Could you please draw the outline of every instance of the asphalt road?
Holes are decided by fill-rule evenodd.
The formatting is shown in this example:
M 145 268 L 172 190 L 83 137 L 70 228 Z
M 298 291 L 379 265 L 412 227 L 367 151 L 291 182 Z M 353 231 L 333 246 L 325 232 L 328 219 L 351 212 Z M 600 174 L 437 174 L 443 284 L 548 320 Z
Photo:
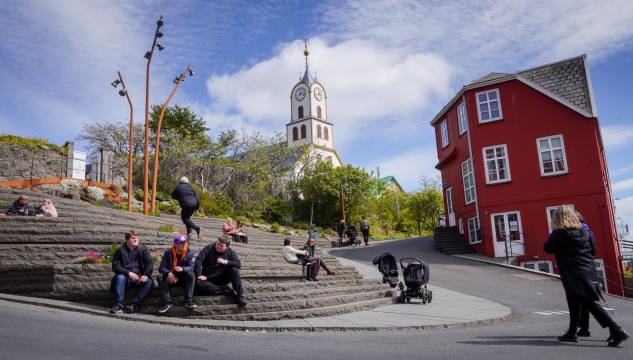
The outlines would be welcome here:
M 383 243 L 375 246 L 338 250 L 334 254 L 369 264 L 374 256 L 388 250 L 399 259 L 404 256 L 417 257 L 428 262 L 430 266 L 430 284 L 499 302 L 511 308 L 514 314 L 507 320 L 496 324 L 451 329 L 397 332 L 267 333 L 215 331 L 140 323 L 0 301 L 0 359 L 119 359 L 123 358 L 168 359 L 226 358 L 231 359 L 367 359 L 403 358 L 420 359 L 487 359 L 493 357 L 508 359 L 605 359 L 633 359 L 633 340 L 626 341 L 621 348 L 606 348 L 607 329 L 601 329 L 593 319 L 591 323 L 592 337 L 575 344 L 557 342 L 556 337 L 564 332 L 568 325 L 568 314 L 540 314 L 566 309 L 562 284 L 556 280 L 534 280 L 517 276 L 525 273 L 435 253 L 430 237 Z M 617 311 L 616 321 L 631 333 L 633 329 L 633 302 L 614 298 L 607 298 L 609 305 Z M 434 298 L 434 304 L 442 298 Z

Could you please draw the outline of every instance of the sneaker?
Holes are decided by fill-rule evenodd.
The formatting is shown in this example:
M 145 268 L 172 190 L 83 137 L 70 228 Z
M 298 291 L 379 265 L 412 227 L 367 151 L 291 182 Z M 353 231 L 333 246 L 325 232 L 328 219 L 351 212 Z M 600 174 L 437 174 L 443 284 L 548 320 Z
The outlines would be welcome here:
M 579 337 L 590 337 L 590 331 L 588 330 L 583 330 L 581 329 L 575 334 Z
M 559 342 L 560 341 L 567 342 L 579 342 L 578 335 L 577 337 L 576 333 L 572 333 L 566 332 L 566 333 L 558 337 Z
M 117 304 L 109 310 L 110 313 L 115 314 L 121 313 L 123 309 L 123 306 Z
M 125 311 L 130 314 L 136 313 L 138 311 L 139 307 L 137 304 L 133 303 L 128 306 L 125 307 Z
M 234 290 L 228 287 L 224 287 L 222 288 L 221 289 L 221 295 L 231 296 L 235 296 Z
M 243 294 L 242 296 L 238 296 L 237 299 L 237 304 L 241 307 L 243 307 L 247 305 L 246 301 L 245 300 Z
M 166 312 L 171 308 L 173 307 L 173 304 L 171 303 L 166 303 L 157 311 L 162 314 Z
M 192 309 L 196 307 L 198 305 L 196 304 L 191 300 L 189 300 L 184 303 L 184 306 L 190 309 Z
M 616 347 L 617 346 L 625 340 L 629 338 L 631 336 L 630 335 L 620 328 L 620 329 L 611 332 L 611 339 L 608 343 L 608 346 L 612 347 Z

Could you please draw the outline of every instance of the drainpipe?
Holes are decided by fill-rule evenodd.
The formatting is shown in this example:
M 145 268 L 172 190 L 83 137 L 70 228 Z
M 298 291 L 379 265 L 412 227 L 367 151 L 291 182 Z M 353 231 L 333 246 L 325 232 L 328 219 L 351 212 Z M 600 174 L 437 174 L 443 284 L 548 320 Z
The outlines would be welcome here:
M 478 195 L 475 177 L 475 170 L 474 159 L 472 155 L 472 145 L 470 133 L 470 127 L 468 115 L 468 109 L 467 98 L 462 94 L 462 101 L 465 105 L 465 112 L 467 127 L 467 132 L 469 151 L 469 156 L 471 160 L 472 169 L 473 173 L 473 183 L 475 190 L 475 201 L 477 218 L 479 231 L 481 227 L 481 220 L 479 212 Z M 483 239 L 480 240 L 483 242 Z

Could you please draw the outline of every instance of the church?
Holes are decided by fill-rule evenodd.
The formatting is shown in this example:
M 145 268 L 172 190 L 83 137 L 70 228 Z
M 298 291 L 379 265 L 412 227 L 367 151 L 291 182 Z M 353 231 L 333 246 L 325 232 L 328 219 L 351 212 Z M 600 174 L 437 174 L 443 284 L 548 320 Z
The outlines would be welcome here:
M 329 162 L 335 167 L 342 166 L 343 162 L 334 147 L 334 125 L 328 120 L 327 101 L 327 95 L 325 89 L 309 71 L 307 43 L 304 53 L 306 59 L 304 76 L 293 87 L 290 94 L 290 121 L 286 126 L 287 145 L 289 148 L 305 146 L 307 151 L 294 158 L 292 164 L 286 163 L 294 168 L 291 178 L 300 176 L 302 168 L 301 164 L 312 160 Z

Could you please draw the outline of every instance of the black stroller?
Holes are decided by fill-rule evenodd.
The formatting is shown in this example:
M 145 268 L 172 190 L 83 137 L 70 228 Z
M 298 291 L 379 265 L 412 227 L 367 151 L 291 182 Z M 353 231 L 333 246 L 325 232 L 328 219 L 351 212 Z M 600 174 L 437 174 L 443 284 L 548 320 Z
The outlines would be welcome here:
M 354 227 L 356 226 L 350 226 L 345 230 L 345 234 L 347 235 L 349 242 L 349 246 L 356 245 L 360 245 L 362 240 L 358 239 L 358 230 Z
M 376 256 L 373 261 L 373 264 L 378 266 L 379 270 L 383 276 L 383 283 L 389 283 L 391 288 L 394 288 L 400 283 L 396 258 L 389 252 L 384 253 L 384 254 Z M 402 284 L 400 284 L 402 289 Z
M 422 299 L 422 303 L 425 304 L 432 301 L 432 292 L 427 289 L 427 283 L 429 279 L 429 269 L 426 263 L 416 258 L 404 258 L 399 261 L 403 272 L 404 282 L 407 288 L 400 293 L 400 303 L 411 302 L 411 298 L 418 298 Z M 407 265 L 403 265 L 403 260 L 411 260 Z

